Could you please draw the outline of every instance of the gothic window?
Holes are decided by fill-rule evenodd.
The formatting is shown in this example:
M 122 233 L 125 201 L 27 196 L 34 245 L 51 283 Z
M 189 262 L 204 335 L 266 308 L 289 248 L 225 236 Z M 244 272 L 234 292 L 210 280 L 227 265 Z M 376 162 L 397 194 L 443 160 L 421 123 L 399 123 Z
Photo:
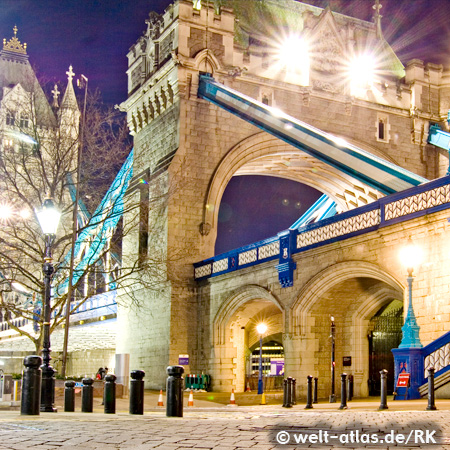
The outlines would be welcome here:
M 24 129 L 29 127 L 29 117 L 27 114 L 23 113 L 22 113 L 20 117 L 20 128 Z
M 377 128 L 376 133 L 376 140 L 380 142 L 389 142 L 390 138 L 389 132 L 390 130 L 389 120 L 388 115 L 379 113 L 377 116 L 376 127 Z
M 12 112 L 7 112 L 6 115 L 6 125 L 13 126 L 15 125 L 15 114 Z
M 383 140 L 385 140 L 385 124 L 383 120 L 384 119 L 379 119 L 378 126 L 378 139 Z

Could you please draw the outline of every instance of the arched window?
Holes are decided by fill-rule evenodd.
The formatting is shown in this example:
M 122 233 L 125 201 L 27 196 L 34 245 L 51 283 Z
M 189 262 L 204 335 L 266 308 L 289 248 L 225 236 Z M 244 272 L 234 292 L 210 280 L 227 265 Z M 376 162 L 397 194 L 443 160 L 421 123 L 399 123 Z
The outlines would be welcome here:
M 27 129 L 29 126 L 29 118 L 28 114 L 22 113 L 20 117 L 20 128 L 23 129 Z
M 12 112 L 8 111 L 6 114 L 6 125 L 10 126 L 14 126 L 15 124 L 15 114 Z
M 375 135 L 377 141 L 386 143 L 390 141 L 390 130 L 389 117 L 387 114 L 383 113 L 379 113 L 377 114 L 376 125 L 376 131 Z

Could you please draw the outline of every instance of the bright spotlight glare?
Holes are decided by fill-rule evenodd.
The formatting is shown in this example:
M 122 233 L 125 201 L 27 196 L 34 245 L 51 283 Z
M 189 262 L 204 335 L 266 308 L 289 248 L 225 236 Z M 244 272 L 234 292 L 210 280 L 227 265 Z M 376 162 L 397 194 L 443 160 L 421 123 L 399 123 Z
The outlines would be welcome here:
M 23 208 L 19 213 L 20 217 L 25 220 L 26 219 L 30 218 L 31 214 L 31 211 L 29 209 Z
M 256 328 L 258 333 L 258 334 L 262 335 L 263 334 L 267 331 L 267 325 L 264 323 L 259 323 Z
M 288 68 L 296 67 L 300 67 L 307 62 L 309 66 L 308 46 L 305 40 L 297 36 L 289 36 L 281 45 L 279 51 L 279 58 L 280 62 Z
M 12 217 L 13 211 L 11 206 L 5 203 L 1 203 L 0 206 L 0 220 L 6 221 Z
M 373 56 L 369 54 L 365 54 L 356 58 L 351 62 L 350 67 L 350 75 L 352 84 L 358 87 L 364 88 L 369 86 L 373 83 L 375 71 L 375 60 Z

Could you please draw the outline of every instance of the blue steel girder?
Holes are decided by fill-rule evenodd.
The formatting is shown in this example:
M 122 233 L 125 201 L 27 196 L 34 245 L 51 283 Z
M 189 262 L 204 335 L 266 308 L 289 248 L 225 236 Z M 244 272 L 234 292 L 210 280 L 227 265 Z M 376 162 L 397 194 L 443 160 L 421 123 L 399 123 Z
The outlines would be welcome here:
M 128 188 L 133 172 L 133 150 L 132 150 L 117 175 L 101 202 L 85 227 L 79 234 L 75 243 L 74 252 L 74 256 L 76 263 L 74 270 L 72 281 L 73 286 L 82 277 L 88 266 L 93 264 L 100 256 L 108 240 L 111 236 L 119 220 L 123 214 L 124 202 L 124 195 Z M 56 282 L 55 296 L 60 296 L 67 292 L 69 280 L 68 276 L 65 280 Z M 62 263 L 62 267 L 69 267 L 71 252 L 69 252 Z
M 226 110 L 251 123 L 333 167 L 387 195 L 420 185 L 428 180 L 374 155 L 345 141 L 290 116 L 241 93 L 217 82 L 209 75 L 200 75 L 198 92 L 198 96 Z
M 432 144 L 449 152 L 449 167 L 447 171 L 448 176 L 450 173 L 450 133 L 444 131 L 437 125 L 435 124 L 430 126 L 428 137 L 428 143 Z M 450 115 L 450 110 L 449 113 Z

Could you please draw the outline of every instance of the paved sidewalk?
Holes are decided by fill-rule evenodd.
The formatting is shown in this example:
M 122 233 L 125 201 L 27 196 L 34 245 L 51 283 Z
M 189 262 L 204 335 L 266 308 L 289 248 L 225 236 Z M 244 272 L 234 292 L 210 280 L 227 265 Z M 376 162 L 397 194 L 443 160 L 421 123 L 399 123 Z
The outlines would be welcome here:
M 349 402 L 349 410 L 338 411 L 339 404 L 319 403 L 311 410 L 304 410 L 304 402 L 288 409 L 276 404 L 230 407 L 221 404 L 227 395 L 207 393 L 194 395 L 195 405 L 192 409 L 185 406 L 183 418 L 166 418 L 164 408 L 153 407 L 152 401 L 158 398 L 158 393 L 146 392 L 146 413 L 142 416 L 132 416 L 128 414 L 128 399 L 117 399 L 117 414 L 106 414 L 102 412 L 101 399 L 95 399 L 95 412 L 91 414 L 78 412 L 79 404 L 75 413 L 61 412 L 62 408 L 56 413 L 42 413 L 38 416 L 21 416 L 20 411 L 0 410 L 0 449 L 75 449 L 79 450 L 86 449 L 209 449 L 226 450 L 253 449 L 257 450 L 322 448 L 327 449 L 401 449 L 450 449 L 450 400 L 436 401 L 438 411 L 424 411 L 427 404 L 425 400 L 389 402 L 389 410 L 378 412 L 379 400 L 361 400 Z M 374 439 L 382 442 L 375 446 Z

